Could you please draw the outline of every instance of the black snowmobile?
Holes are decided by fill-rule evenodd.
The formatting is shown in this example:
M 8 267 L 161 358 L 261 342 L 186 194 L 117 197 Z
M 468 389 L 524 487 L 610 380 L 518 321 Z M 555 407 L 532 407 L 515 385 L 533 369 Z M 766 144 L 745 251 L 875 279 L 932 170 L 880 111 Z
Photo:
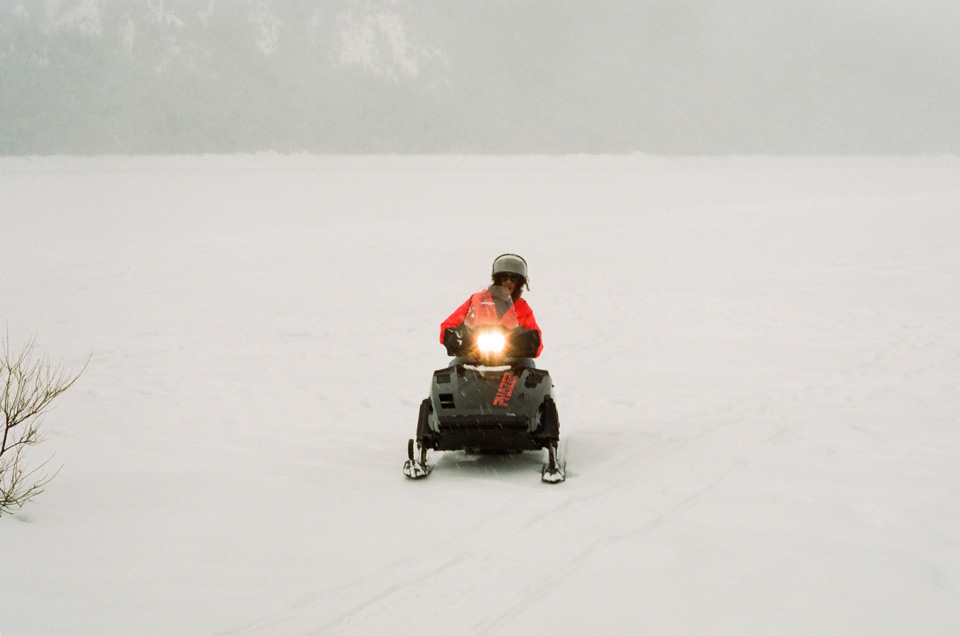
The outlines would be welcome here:
M 510 294 L 504 287 L 490 286 L 487 307 L 469 311 L 462 325 L 445 330 L 443 343 L 449 355 L 454 357 L 449 367 L 433 371 L 430 396 L 421 403 L 415 439 L 408 441 L 408 458 L 403 467 L 403 474 L 412 479 L 424 478 L 433 470 L 427 456 L 430 449 L 441 451 L 462 450 L 473 453 L 509 453 L 541 450 L 545 454 L 542 476 L 543 482 L 556 483 L 565 480 L 565 465 L 559 454 L 559 419 L 549 372 L 532 367 L 532 359 L 540 345 L 539 332 L 521 328 L 513 312 Z

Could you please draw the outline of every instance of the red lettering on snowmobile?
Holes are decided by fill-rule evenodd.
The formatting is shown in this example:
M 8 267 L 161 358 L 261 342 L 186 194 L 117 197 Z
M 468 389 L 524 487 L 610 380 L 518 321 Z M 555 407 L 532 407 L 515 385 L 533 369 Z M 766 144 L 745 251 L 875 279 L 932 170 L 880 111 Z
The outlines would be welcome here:
M 493 406 L 500 406 L 504 407 L 509 406 L 509 402 L 511 398 L 519 376 L 507 371 L 503 375 L 495 397 L 493 401 Z

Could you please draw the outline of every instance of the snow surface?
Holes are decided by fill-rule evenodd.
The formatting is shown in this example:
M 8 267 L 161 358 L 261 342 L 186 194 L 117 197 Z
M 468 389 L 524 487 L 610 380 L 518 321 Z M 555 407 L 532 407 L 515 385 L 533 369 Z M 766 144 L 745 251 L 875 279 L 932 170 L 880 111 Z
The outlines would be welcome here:
M 64 467 L 42 496 L 16 515 L 0 518 L 0 635 L 62 634 L 960 634 L 960 161 L 956 158 L 332 157 L 264 155 L 223 157 L 0 158 L 0 318 L 15 345 L 35 333 L 44 352 L 76 369 L 92 353 L 87 372 L 46 419 L 47 440 L 32 453 Z M 538 453 L 506 458 L 442 454 L 430 479 L 411 483 L 400 471 L 432 370 L 447 363 L 437 339 L 439 322 L 486 280 L 492 258 L 503 251 L 518 251 L 531 262 L 530 302 L 546 335 L 541 364 L 555 379 L 569 478 L 558 487 L 540 483 Z

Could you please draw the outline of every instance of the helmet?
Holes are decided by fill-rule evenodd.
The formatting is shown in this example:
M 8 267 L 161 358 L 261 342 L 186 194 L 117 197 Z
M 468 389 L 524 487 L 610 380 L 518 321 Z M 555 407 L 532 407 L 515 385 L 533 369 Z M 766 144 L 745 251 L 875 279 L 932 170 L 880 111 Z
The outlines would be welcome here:
M 500 273 L 512 273 L 523 277 L 524 281 L 528 283 L 529 279 L 527 273 L 527 263 L 521 256 L 509 253 L 500 255 L 494 260 L 492 268 L 492 275 L 495 276 Z

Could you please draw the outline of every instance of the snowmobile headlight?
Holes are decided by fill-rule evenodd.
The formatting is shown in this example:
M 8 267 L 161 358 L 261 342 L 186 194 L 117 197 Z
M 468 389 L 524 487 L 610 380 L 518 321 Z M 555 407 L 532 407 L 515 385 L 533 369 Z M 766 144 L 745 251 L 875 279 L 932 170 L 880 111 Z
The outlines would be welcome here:
M 497 331 L 480 332 L 477 337 L 477 347 L 480 352 L 487 355 L 501 353 L 504 349 L 506 345 L 506 339 L 504 333 Z

